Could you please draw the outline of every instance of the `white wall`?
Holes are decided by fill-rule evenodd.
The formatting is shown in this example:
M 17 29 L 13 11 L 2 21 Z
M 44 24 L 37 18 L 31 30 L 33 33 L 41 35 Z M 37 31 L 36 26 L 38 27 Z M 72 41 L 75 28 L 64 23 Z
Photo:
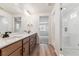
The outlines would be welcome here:
M 28 24 L 33 24 L 33 27 L 31 29 L 32 32 L 36 32 L 39 33 L 39 16 L 38 15 L 34 15 L 28 16 L 29 15 L 24 15 L 22 21 L 22 31 L 27 30 L 28 30 L 27 25 Z M 37 40 L 37 43 L 39 43 L 39 40 Z M 38 35 L 39 35 L 39 34 L 38 33 Z
M 33 26 L 31 30 L 33 32 L 37 32 L 39 37 L 39 16 L 48 16 L 50 14 L 47 13 L 45 14 L 39 14 L 33 15 L 27 16 L 29 15 L 22 15 L 23 19 L 22 20 L 22 31 L 29 29 L 27 28 L 27 24 L 33 24 Z M 39 39 L 38 42 L 39 44 Z
M 35 15 L 31 15 L 31 16 L 24 15 L 22 21 L 22 31 L 27 30 L 28 30 L 27 26 L 28 24 L 32 24 L 34 26 L 31 27 L 31 31 L 34 32 L 38 32 L 38 24 L 39 20 L 38 22 L 39 17 Z
M 24 15 L 22 21 L 23 21 L 22 24 L 22 31 L 27 30 L 27 24 L 33 24 L 33 26 L 31 30 L 33 32 L 37 32 L 39 37 L 39 16 L 48 16 L 50 14 L 45 13 L 47 14 L 38 14 L 34 15 L 36 14 L 32 15 L 28 16 L 29 15 Z M 38 42 L 39 44 L 39 39 Z
M 55 5 L 50 16 L 49 15 L 50 19 L 49 17 L 49 23 L 50 21 L 49 26 L 50 29 L 49 32 L 50 30 L 49 35 L 50 35 L 49 38 L 49 44 L 50 44 L 54 46 L 57 53 L 59 56 L 60 50 L 60 4 L 59 3 L 55 4 Z

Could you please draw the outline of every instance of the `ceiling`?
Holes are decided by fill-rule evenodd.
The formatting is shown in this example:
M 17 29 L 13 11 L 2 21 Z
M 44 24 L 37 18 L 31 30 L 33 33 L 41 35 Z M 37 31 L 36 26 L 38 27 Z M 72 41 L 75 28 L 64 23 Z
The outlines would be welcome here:
M 21 6 L 22 8 L 21 4 L 17 4 L 9 3 L 0 3 L 0 8 L 12 14 L 17 14 L 21 13 L 22 9 Z
M 52 11 L 54 4 L 42 3 L 31 3 L 27 4 L 24 4 L 24 8 L 28 10 L 33 14 L 46 13 L 50 13 Z
M 21 14 L 25 11 L 22 10 L 26 10 L 27 12 L 27 10 L 32 14 L 46 13 L 50 13 L 52 11 L 54 4 L 55 3 L 23 3 L 25 4 L 21 3 L 0 3 L 0 8 L 1 8 L 6 11 L 13 14 Z

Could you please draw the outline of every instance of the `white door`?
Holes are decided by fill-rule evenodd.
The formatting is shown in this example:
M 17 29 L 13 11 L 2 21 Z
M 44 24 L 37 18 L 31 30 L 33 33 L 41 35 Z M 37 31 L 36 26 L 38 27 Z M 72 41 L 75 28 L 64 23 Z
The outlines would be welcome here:
M 48 42 L 48 16 L 40 16 L 39 21 L 39 34 L 40 40 L 39 38 L 39 43 L 43 44 L 47 44 Z

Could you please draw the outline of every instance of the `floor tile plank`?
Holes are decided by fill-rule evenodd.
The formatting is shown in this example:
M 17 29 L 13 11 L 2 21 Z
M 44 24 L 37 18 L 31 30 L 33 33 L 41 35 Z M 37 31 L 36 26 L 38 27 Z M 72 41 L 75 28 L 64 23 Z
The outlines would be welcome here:
M 56 54 L 53 46 L 46 44 L 39 44 L 39 46 L 38 44 L 31 55 L 32 56 L 58 56 Z

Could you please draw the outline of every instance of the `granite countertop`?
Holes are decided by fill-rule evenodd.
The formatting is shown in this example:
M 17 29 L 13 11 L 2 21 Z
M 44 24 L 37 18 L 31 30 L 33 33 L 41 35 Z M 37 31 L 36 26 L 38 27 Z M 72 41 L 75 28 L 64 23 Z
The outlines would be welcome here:
M 20 40 L 22 40 L 22 39 L 31 35 L 35 33 L 29 33 L 31 34 L 25 33 L 21 33 L 23 34 L 15 34 L 17 35 L 13 34 L 11 34 L 13 35 L 7 38 L 0 38 L 0 49 L 7 46 Z

